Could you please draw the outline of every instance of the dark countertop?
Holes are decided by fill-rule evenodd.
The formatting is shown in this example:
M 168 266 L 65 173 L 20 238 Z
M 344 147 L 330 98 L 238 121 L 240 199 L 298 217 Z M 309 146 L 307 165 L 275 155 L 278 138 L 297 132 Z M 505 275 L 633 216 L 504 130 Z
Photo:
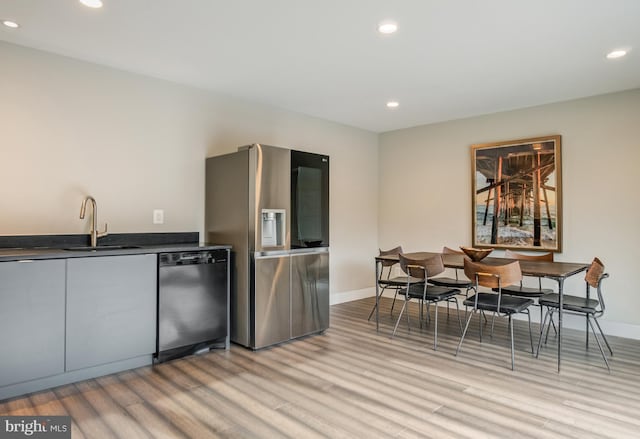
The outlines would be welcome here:
M 89 235 L 34 235 L 0 236 L 0 262 L 22 260 L 62 259 L 82 257 L 126 255 L 173 252 L 183 252 L 204 250 L 231 249 L 231 246 L 198 242 L 199 233 L 195 232 L 180 232 L 176 233 L 134 233 L 112 234 L 100 239 L 98 249 L 92 249 L 89 245 Z
M 103 248 L 98 247 L 98 250 L 84 249 L 75 248 L 72 250 L 57 248 L 0 248 L 0 262 L 23 260 L 60 259 L 83 257 L 127 255 L 173 252 L 225 249 L 231 249 L 230 245 L 222 245 L 203 243 L 183 243 L 179 244 L 171 244 L 149 245 L 135 246 L 135 248 L 110 248 L 107 246 Z

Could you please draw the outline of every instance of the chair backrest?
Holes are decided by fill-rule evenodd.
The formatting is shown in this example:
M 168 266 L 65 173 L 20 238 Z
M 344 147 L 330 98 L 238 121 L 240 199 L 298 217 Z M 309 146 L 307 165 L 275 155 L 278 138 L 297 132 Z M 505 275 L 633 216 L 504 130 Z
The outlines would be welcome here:
M 442 253 L 445 254 L 464 254 L 464 252 L 457 250 L 452 249 L 448 247 L 444 246 L 442 250 Z
M 403 251 L 401 245 L 396 247 L 389 250 L 383 250 L 379 249 L 379 256 L 389 256 L 398 255 L 402 253 Z M 381 261 L 382 267 L 390 267 L 396 264 L 398 262 L 394 261 L 390 261 L 385 260 Z
M 505 250 L 505 258 L 511 259 L 524 260 L 533 260 L 550 262 L 554 262 L 554 252 L 533 255 L 527 254 L 523 254 L 511 251 L 512 250 Z
M 412 277 L 423 279 L 434 276 L 441 273 L 445 270 L 444 264 L 441 255 L 437 255 L 424 259 L 415 259 L 407 257 L 401 253 L 399 256 L 401 269 L 407 274 Z
M 605 310 L 605 305 L 602 293 L 602 280 L 610 276 L 609 274 L 604 272 L 605 267 L 603 263 L 596 256 L 589 267 L 585 276 L 587 295 L 589 295 L 589 291 L 590 287 L 594 287 L 597 291 L 599 307 L 599 312 L 601 316 Z
M 604 264 L 596 257 L 592 262 L 585 276 L 585 280 L 591 287 L 596 288 L 599 286 L 599 280 L 603 277 L 604 271 Z
M 464 262 L 464 271 L 466 276 L 474 282 L 477 276 L 477 281 L 479 286 L 483 286 L 489 288 L 496 288 L 514 284 L 522 280 L 522 274 L 519 261 L 515 261 L 504 265 L 489 265 L 471 261 L 465 257 Z

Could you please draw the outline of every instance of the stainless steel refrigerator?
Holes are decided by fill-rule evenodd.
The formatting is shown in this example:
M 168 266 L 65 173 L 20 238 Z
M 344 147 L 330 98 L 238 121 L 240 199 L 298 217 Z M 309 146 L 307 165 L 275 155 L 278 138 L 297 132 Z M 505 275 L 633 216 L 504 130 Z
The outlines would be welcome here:
M 258 144 L 240 147 L 237 152 L 206 159 L 206 190 L 205 229 L 209 242 L 232 244 L 231 341 L 250 348 L 257 349 L 306 335 L 320 332 L 329 327 L 329 156 Z

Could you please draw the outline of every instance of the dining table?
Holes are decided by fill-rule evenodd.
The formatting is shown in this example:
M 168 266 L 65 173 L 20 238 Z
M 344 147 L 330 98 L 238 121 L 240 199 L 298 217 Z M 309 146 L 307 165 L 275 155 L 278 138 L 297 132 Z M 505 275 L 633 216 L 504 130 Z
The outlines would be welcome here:
M 569 262 L 526 260 L 519 260 L 522 274 L 526 276 L 541 277 L 555 280 L 558 285 L 559 302 L 557 348 L 557 367 L 559 373 L 561 369 L 563 306 L 563 288 L 565 279 L 587 270 L 590 264 Z M 466 256 L 462 254 L 444 254 L 436 252 L 413 252 L 403 254 L 412 259 L 427 259 L 441 254 L 445 268 L 463 269 Z M 379 332 L 379 310 L 380 288 L 378 283 L 382 261 L 399 261 L 399 255 L 375 256 L 376 291 L 375 298 L 376 304 L 375 309 L 376 331 Z M 479 263 L 490 265 L 504 265 L 513 262 L 513 259 L 494 257 L 486 257 Z

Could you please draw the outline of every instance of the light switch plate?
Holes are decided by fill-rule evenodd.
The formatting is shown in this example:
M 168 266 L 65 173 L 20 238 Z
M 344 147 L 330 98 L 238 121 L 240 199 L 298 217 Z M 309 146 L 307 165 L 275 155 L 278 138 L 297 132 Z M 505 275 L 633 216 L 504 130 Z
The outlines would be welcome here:
M 154 209 L 153 212 L 153 224 L 163 224 L 164 222 L 164 210 L 162 209 Z

